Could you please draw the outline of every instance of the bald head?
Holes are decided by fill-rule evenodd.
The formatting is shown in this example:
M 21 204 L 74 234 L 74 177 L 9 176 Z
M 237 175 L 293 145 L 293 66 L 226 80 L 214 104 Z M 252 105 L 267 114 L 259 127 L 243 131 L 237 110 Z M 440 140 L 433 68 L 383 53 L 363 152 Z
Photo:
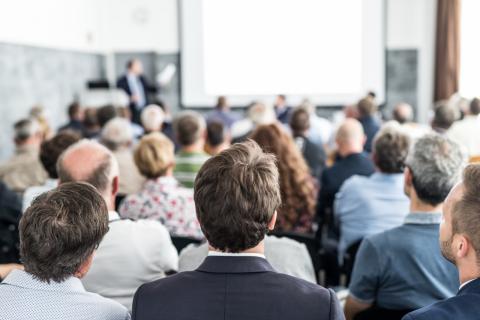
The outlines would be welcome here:
M 339 128 L 336 135 L 336 141 L 340 155 L 345 156 L 349 155 L 349 154 L 362 152 L 365 141 L 365 136 L 364 131 L 362 126 L 358 120 L 351 118 L 347 118 Z
M 77 181 L 87 182 L 94 186 L 105 198 L 108 203 L 112 202 L 112 196 L 114 200 L 117 191 L 118 179 L 118 164 L 112 153 L 105 147 L 97 142 L 86 140 L 81 140 L 68 148 L 61 156 L 57 163 L 57 170 L 59 177 L 60 183 L 73 182 L 79 182 Z
M 401 103 L 397 105 L 396 105 L 393 112 L 393 116 L 395 120 L 401 124 L 402 124 L 413 121 L 414 113 L 413 115 L 413 110 L 412 106 L 406 103 Z

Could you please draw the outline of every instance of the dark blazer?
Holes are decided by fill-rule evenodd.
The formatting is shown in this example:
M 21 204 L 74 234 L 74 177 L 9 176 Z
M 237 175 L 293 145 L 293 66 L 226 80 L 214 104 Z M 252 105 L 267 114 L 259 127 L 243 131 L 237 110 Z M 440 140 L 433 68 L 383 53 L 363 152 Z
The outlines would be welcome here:
M 334 292 L 297 278 L 275 272 L 267 260 L 259 257 L 218 257 L 208 256 L 197 270 L 190 272 L 184 272 L 143 285 L 136 292 L 133 304 L 133 319 L 140 320 L 166 319 L 187 320 L 197 319 L 206 320 L 273 320 L 294 319 L 311 320 L 344 319 L 343 313 Z
M 323 148 L 310 141 L 307 137 L 300 136 L 295 137 L 295 141 L 308 165 L 310 169 L 311 175 L 317 179 L 320 180 L 323 171 L 326 165 L 326 154 Z
M 437 320 L 475 320 L 480 319 L 480 279 L 477 279 L 467 284 L 461 289 L 459 291 L 456 296 L 420 309 L 407 314 L 402 320 L 428 320 L 432 319 Z
M 372 152 L 372 146 L 373 140 L 376 134 L 379 130 L 380 129 L 380 125 L 378 121 L 372 116 L 367 116 L 359 119 L 360 124 L 361 123 L 365 133 L 366 137 L 366 142 L 364 146 L 364 151 L 368 152 L 368 153 Z
M 5 184 L 0 182 L 0 260 L 0 264 L 5 263 L 19 263 L 19 236 L 18 227 L 22 212 L 22 203 L 20 197 L 15 193 L 7 188 Z
M 157 92 L 157 89 L 154 87 L 149 85 L 147 81 L 143 75 L 140 75 L 139 78 L 142 85 L 142 89 L 143 89 L 146 102 L 146 106 L 150 103 L 149 94 Z M 124 75 L 118 79 L 117 84 L 117 88 L 121 89 L 126 92 L 130 100 L 132 92 L 129 86 L 127 77 L 128 76 Z M 140 114 L 141 114 L 134 102 L 130 102 L 129 107 L 132 114 L 132 121 L 138 124 L 141 124 L 140 119 Z M 145 106 L 139 106 L 143 108 Z

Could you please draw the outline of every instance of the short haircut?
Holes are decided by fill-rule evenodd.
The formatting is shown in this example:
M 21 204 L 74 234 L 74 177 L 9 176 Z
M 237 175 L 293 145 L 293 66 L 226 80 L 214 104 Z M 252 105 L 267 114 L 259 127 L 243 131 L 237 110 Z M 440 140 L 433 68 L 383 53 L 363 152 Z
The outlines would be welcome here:
M 413 178 L 413 186 L 420 200 L 431 205 L 438 205 L 443 202 L 453 186 L 459 180 L 467 159 L 466 153 L 460 145 L 449 139 L 436 134 L 427 134 L 417 140 L 410 151 L 406 161 L 406 165 L 411 171 Z
M 202 166 L 195 180 L 194 195 L 197 216 L 204 234 L 212 247 L 225 252 L 240 252 L 258 245 L 264 238 L 268 230 L 268 225 L 274 213 L 281 204 L 281 197 L 279 183 L 279 175 L 274 156 L 263 152 L 261 148 L 254 142 L 250 140 L 243 143 L 237 144 L 211 158 Z
M 479 115 L 480 113 L 480 99 L 478 98 L 474 98 L 470 103 L 470 113 L 474 115 Z
M 144 128 L 147 132 L 160 131 L 165 118 L 165 113 L 161 107 L 157 105 L 153 104 L 144 108 L 141 114 L 141 122 Z
M 357 103 L 357 105 L 358 111 L 360 116 L 370 116 L 374 114 L 377 110 L 377 106 L 373 97 L 367 97 L 362 99 Z
M 98 123 L 102 129 L 104 127 L 106 123 L 117 116 L 117 112 L 116 108 L 112 105 L 107 105 L 97 109 L 97 117 Z
M 140 172 L 144 176 L 149 179 L 155 179 L 166 174 L 166 173 L 169 168 L 174 166 L 174 145 L 166 136 L 158 132 L 154 132 L 144 136 L 140 141 L 134 152 L 134 161 Z
M 79 112 L 80 112 L 81 108 L 80 104 L 77 102 L 72 102 L 68 107 L 68 114 L 70 119 L 74 118 Z
M 41 128 L 37 120 L 31 119 L 24 119 L 17 121 L 14 125 L 14 138 L 17 143 L 19 143 L 23 142 L 27 140 L 34 135 L 40 132 Z
M 111 150 L 114 151 L 118 149 L 123 146 L 127 145 L 133 142 L 134 137 L 131 125 L 127 119 L 116 117 L 107 122 L 103 128 L 101 134 L 101 142 Z
M 458 119 L 460 114 L 459 110 L 449 104 L 448 101 L 442 101 L 438 102 L 434 108 L 434 116 L 432 121 L 432 125 L 434 128 L 438 128 L 446 130 L 450 128 L 454 122 Z
M 410 122 L 414 120 L 414 112 L 412 106 L 406 103 L 401 103 L 396 106 L 395 107 L 393 111 L 393 117 L 398 123 L 403 124 Z
M 58 179 L 56 164 L 60 156 L 67 148 L 80 140 L 81 138 L 78 134 L 72 131 L 66 130 L 59 133 L 51 139 L 43 142 L 40 148 L 40 152 L 39 156 L 42 164 L 51 179 Z
M 108 230 L 108 210 L 105 201 L 94 187 L 85 183 L 66 183 L 53 190 L 43 194 L 36 198 L 22 216 L 19 227 L 20 235 L 20 255 L 26 271 L 39 280 L 45 282 L 61 282 L 74 275 L 87 260 L 97 247 Z
M 290 118 L 290 122 L 289 123 L 294 135 L 300 135 L 307 131 L 310 127 L 310 115 L 308 111 L 304 108 L 300 107 L 294 110 Z
M 129 59 L 126 64 L 126 69 L 129 70 L 133 67 L 133 64 L 138 60 L 134 59 Z
M 193 144 L 198 141 L 201 137 L 206 127 L 206 123 L 204 118 L 198 113 L 193 111 L 184 111 L 178 115 L 173 124 L 175 134 L 179 144 L 183 146 L 188 146 Z
M 375 156 L 375 163 L 382 173 L 402 173 L 404 169 L 406 160 L 410 146 L 410 138 L 408 134 L 401 129 L 401 127 L 395 127 L 392 125 L 381 129 L 376 135 L 373 141 L 373 152 Z
M 222 144 L 226 140 L 226 136 L 227 134 L 226 129 L 222 122 L 217 121 L 213 121 L 207 124 L 207 142 L 210 146 L 215 147 Z
M 479 212 L 480 204 L 480 164 L 471 164 L 466 167 L 463 173 L 463 194 L 460 200 L 453 205 L 452 216 L 452 234 L 458 234 L 463 233 L 470 239 L 477 256 L 477 260 L 480 260 L 480 216 Z

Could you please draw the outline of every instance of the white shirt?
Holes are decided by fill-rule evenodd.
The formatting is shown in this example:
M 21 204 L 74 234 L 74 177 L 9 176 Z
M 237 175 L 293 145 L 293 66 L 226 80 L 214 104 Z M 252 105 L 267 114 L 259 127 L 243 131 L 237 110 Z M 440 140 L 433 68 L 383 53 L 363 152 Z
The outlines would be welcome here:
M 480 155 L 480 141 L 478 138 L 480 135 L 480 119 L 478 116 L 468 115 L 464 119 L 454 123 L 451 128 L 447 131 L 446 135 L 453 140 L 466 147 L 470 156 L 476 156 Z
M 165 271 L 178 270 L 178 253 L 173 245 L 168 230 L 160 223 L 153 220 L 142 220 L 134 221 L 126 219 L 122 221 L 117 213 L 113 211 L 109 213 L 109 230 L 103 239 L 94 257 L 92 267 L 82 281 L 87 290 L 115 300 L 119 302 L 130 310 L 135 292 L 140 285 L 165 277 Z

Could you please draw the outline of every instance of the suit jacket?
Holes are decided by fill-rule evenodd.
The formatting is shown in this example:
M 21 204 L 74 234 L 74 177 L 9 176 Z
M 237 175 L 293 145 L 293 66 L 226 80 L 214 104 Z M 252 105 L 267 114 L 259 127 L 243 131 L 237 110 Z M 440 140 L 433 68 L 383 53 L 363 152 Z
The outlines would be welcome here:
M 343 313 L 334 292 L 308 282 L 286 275 L 275 272 L 267 260 L 259 257 L 223 257 L 209 256 L 196 271 L 184 272 L 141 286 L 135 295 L 133 307 L 133 319 L 142 320 L 165 319 L 189 320 L 193 319 L 224 320 L 270 320 L 296 319 L 309 320 L 345 319 Z
M 476 320 L 480 318 L 480 279 L 476 279 L 460 289 L 456 296 L 420 309 L 407 314 L 402 320 L 428 320 L 432 319 L 439 320 L 451 320 L 455 319 L 468 320 Z
M 364 146 L 364 151 L 368 152 L 368 153 L 372 152 L 372 146 L 373 140 L 376 134 L 379 130 L 380 129 L 380 125 L 378 121 L 372 116 L 367 116 L 365 117 L 359 119 L 359 120 L 362 125 L 363 128 L 367 139 Z
M 126 92 L 129 97 L 133 94 L 129 86 L 127 77 L 128 76 L 124 75 L 118 79 L 117 84 L 117 88 L 122 89 Z M 148 101 L 148 94 L 152 92 L 156 92 L 155 88 L 150 86 L 147 81 L 145 77 L 143 75 L 139 75 L 139 79 L 142 85 L 145 95 L 145 96 Z

